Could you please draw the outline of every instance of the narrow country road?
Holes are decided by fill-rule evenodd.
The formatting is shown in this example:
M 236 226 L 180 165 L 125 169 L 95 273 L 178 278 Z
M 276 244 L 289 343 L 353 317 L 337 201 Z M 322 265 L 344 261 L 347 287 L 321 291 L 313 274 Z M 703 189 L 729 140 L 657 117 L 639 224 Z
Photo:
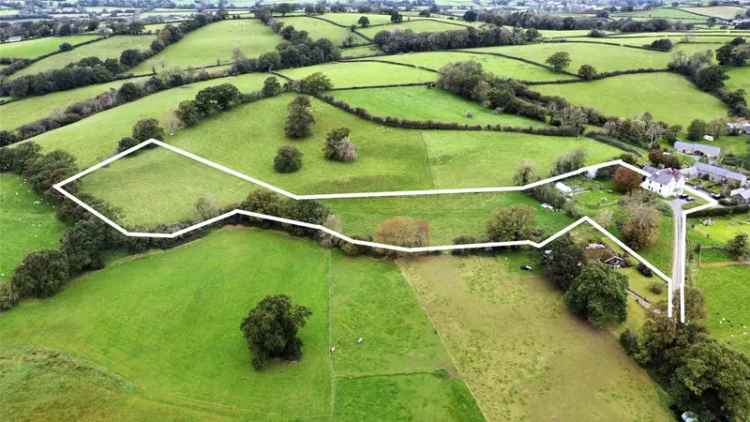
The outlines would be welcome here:
M 685 278 L 686 252 L 686 246 L 685 231 L 683 227 L 684 223 L 684 212 L 682 208 L 684 201 L 675 198 L 671 203 L 674 225 L 673 248 L 673 259 L 672 272 L 673 286 L 672 290 L 675 297 L 679 297 Z M 680 312 L 680 317 L 682 317 L 681 305 L 675 308 L 675 312 Z

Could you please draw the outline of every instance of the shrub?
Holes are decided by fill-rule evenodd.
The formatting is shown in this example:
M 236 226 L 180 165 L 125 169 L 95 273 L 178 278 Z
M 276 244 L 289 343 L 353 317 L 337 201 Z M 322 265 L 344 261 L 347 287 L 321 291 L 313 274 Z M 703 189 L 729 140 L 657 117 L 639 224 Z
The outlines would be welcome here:
M 8 310 L 15 306 L 19 298 L 18 294 L 13 287 L 11 283 L 0 283 L 0 312 Z
M 661 295 L 664 291 L 665 288 L 664 283 L 660 282 L 656 281 L 658 282 L 654 282 L 649 285 L 649 291 L 657 295 Z
M 350 162 L 357 159 L 357 153 L 356 146 L 351 141 L 349 137 L 350 132 L 348 128 L 339 128 L 331 131 L 327 134 L 326 143 L 323 150 L 325 158 L 330 160 L 346 162 Z
M 639 263 L 636 268 L 643 275 L 648 278 L 653 277 L 653 272 L 649 267 L 642 263 Z
M 124 137 L 118 142 L 117 153 L 122 152 L 139 144 L 140 142 L 137 140 L 131 137 Z
M 285 134 L 289 137 L 295 139 L 303 138 L 310 135 L 315 121 L 311 111 L 311 104 L 309 98 L 310 97 L 299 95 L 288 105 L 288 114 L 285 126 Z
M 275 96 L 280 94 L 282 90 L 281 84 L 278 81 L 276 77 L 271 76 L 264 80 L 264 85 L 262 89 L 262 93 L 264 97 L 270 97 Z
M 324 74 L 319 72 L 315 72 L 301 80 L 299 84 L 300 91 L 312 95 L 316 95 L 333 88 L 333 85 L 329 78 Z
M 180 103 L 175 113 L 178 119 L 187 127 L 193 126 L 199 122 L 203 117 L 194 100 L 185 100 Z
M 627 277 L 599 262 L 586 265 L 565 294 L 565 300 L 571 310 L 576 314 L 585 318 L 597 328 L 601 328 L 611 323 L 619 323 L 624 322 L 627 316 L 627 294 L 628 282 Z
M 18 142 L 18 138 L 14 133 L 7 130 L 0 130 L 0 147 L 2 147 Z
M 579 68 L 577 73 L 579 77 L 583 78 L 583 79 L 588 81 L 592 80 L 597 76 L 597 72 L 595 68 L 593 66 L 586 64 L 584 64 Z
M 487 234 L 490 241 L 510 241 L 531 240 L 535 224 L 535 212 L 531 207 L 524 205 L 514 205 L 509 207 L 499 208 L 496 213 L 487 225 Z
M 139 141 L 145 141 L 153 138 L 158 140 L 163 141 L 165 137 L 165 132 L 157 119 L 150 118 L 138 121 L 133 128 L 132 137 Z
M 13 276 L 10 281 L 11 287 L 17 293 L 19 297 L 33 297 L 42 298 L 51 296 L 56 293 L 69 278 L 69 265 L 66 256 L 61 252 L 54 250 L 42 250 L 44 251 L 34 252 L 26 256 L 20 266 L 17 267 Z
M 626 330 L 622 332 L 619 339 L 620 343 L 627 354 L 631 356 L 635 356 L 641 352 L 641 348 L 639 340 L 636 334 L 631 331 L 628 327 Z
M 379 242 L 384 244 L 408 247 L 413 247 L 426 246 L 429 242 L 429 226 L 425 221 L 406 217 L 395 217 L 383 221 L 378 227 L 374 238 Z
M 303 153 L 296 148 L 291 146 L 282 146 L 278 151 L 274 159 L 274 169 L 280 173 L 291 173 L 299 170 L 302 166 L 302 161 Z
M 562 52 L 557 52 L 547 58 L 545 62 L 551 66 L 555 72 L 561 72 L 565 70 L 571 63 L 571 59 L 569 53 L 561 51 Z
M 59 45 L 59 51 L 63 52 L 72 50 L 73 48 L 73 47 L 70 43 L 64 42 Z

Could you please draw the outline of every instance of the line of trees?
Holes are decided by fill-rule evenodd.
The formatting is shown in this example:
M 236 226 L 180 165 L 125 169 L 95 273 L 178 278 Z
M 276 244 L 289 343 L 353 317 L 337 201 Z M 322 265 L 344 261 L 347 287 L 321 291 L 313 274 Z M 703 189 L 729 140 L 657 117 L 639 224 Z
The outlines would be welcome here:
M 537 30 L 529 30 L 513 29 L 512 31 L 502 27 L 492 27 L 488 29 L 468 28 L 464 29 L 439 32 L 426 32 L 416 33 L 410 30 L 380 31 L 373 38 L 374 42 L 380 49 L 389 54 L 405 52 L 430 51 L 452 49 L 482 47 L 487 46 L 518 45 L 533 41 L 540 36 Z
M 589 17 L 562 17 L 554 15 L 546 15 L 528 11 L 505 14 L 488 11 L 479 12 L 477 20 L 500 26 L 508 26 L 549 30 L 597 29 L 610 31 L 633 32 L 659 32 L 691 29 L 692 25 L 677 21 L 671 21 L 664 19 L 635 20 L 627 19 L 609 19 L 605 16 Z

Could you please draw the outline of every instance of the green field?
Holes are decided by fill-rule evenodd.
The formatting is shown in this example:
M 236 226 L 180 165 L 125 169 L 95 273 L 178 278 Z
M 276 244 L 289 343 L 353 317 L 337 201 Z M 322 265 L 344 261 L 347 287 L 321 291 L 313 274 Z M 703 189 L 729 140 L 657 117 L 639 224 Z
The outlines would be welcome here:
M 172 405 L 161 407 L 168 420 L 215 418 L 255 420 L 322 420 L 334 414 L 341 420 L 356 420 L 366 410 L 372 420 L 404 415 L 413 420 L 481 420 L 481 415 L 461 380 L 445 374 L 454 372 L 446 351 L 394 264 L 367 259 L 350 260 L 303 240 L 294 240 L 282 234 L 240 229 L 226 229 L 172 251 L 116 261 L 103 271 L 87 274 L 70 285 L 52 300 L 26 302 L 0 318 L 0 335 L 4 340 L 1 353 L 28 347 L 52 349 L 83 359 L 100 368 L 99 383 L 115 379 L 129 387 L 125 392 L 111 387 L 118 399 L 125 395 L 133 408 L 119 409 L 123 420 L 138 420 L 143 406 Z M 300 333 L 304 346 L 304 357 L 298 364 L 275 363 L 261 373 L 250 369 L 250 355 L 238 327 L 247 310 L 267 294 L 289 294 L 295 302 L 309 307 L 314 313 Z M 100 398 L 86 376 L 76 377 L 58 393 L 57 401 L 69 396 L 80 401 L 65 400 L 65 406 L 51 405 L 35 394 L 20 406 L 11 400 L 23 391 L 48 388 L 42 383 L 22 376 L 23 372 L 14 368 L 15 376 L 1 378 L 0 389 L 14 393 L 0 398 L 5 411 L 21 420 L 35 413 L 50 418 L 90 407 L 88 400 Z M 83 414 L 75 419 L 96 419 L 96 414 Z M 69 370 L 87 373 L 83 364 Z M 379 401 L 374 410 L 366 398 Z M 207 263 L 224 261 L 220 268 Z M 328 352 L 336 344 L 336 353 Z
M 247 116 L 263 115 L 283 116 L 291 96 L 286 95 L 240 107 L 192 128 L 178 131 L 176 136 L 166 139 L 172 144 L 264 181 L 300 194 L 414 189 L 498 186 L 510 185 L 516 169 L 526 159 L 537 169 L 538 174 L 547 174 L 557 156 L 576 148 L 582 148 L 588 152 L 587 162 L 592 163 L 608 160 L 619 154 L 619 150 L 585 138 L 563 138 L 510 133 L 450 131 L 426 131 L 399 129 L 379 126 L 343 112 L 319 101 L 313 101 L 313 110 L 317 122 L 311 138 L 301 141 L 292 141 L 284 138 L 282 119 L 248 119 Z M 243 196 L 241 185 L 228 185 L 225 190 L 218 190 L 216 178 L 191 175 L 191 171 L 176 165 L 173 154 L 167 151 L 149 151 L 134 157 L 119 161 L 87 177 L 84 181 L 84 189 L 122 209 L 127 224 L 146 225 L 194 216 L 194 205 L 200 196 L 207 196 L 222 207 L 236 201 Z M 338 163 L 325 160 L 321 151 L 326 132 L 338 127 L 349 127 L 359 154 L 358 161 L 351 163 Z M 296 173 L 280 174 L 273 170 L 272 161 L 277 149 L 283 145 L 294 145 L 304 153 L 303 168 Z M 90 154 L 89 148 L 80 150 L 97 139 L 71 144 L 73 138 L 65 137 L 65 143 L 75 147 L 76 154 Z M 55 132 L 77 129 L 72 125 Z
M 98 38 L 98 36 L 92 35 L 74 35 L 65 37 L 46 37 L 23 41 L 8 43 L 4 43 L 0 44 L 0 57 L 32 59 L 50 53 L 54 52 L 59 50 L 59 46 L 63 43 L 68 43 L 74 46 L 78 44 Z
M 361 57 L 375 55 L 381 53 L 379 49 L 373 45 L 368 45 L 364 46 L 354 47 L 343 49 L 341 49 L 341 58 L 344 59 L 356 58 Z
M 690 239 L 705 245 L 710 245 L 725 246 L 727 242 L 736 236 L 743 233 L 750 234 L 750 214 L 737 214 L 729 216 L 707 218 L 695 218 L 689 220 L 692 235 Z
M 705 17 L 698 16 L 694 14 L 681 9 L 662 7 L 648 10 L 643 10 L 632 12 L 622 12 L 614 14 L 613 16 L 620 17 L 627 17 L 637 19 L 665 19 L 681 21 L 681 20 L 688 21 L 706 21 Z
M 355 62 L 348 62 L 344 63 L 334 63 L 284 70 L 280 73 L 292 79 L 301 79 L 313 73 L 322 72 L 332 81 L 334 88 L 343 88 L 426 82 L 434 82 L 437 78 L 437 74 L 429 71 L 385 63 Z
M 682 76 L 670 73 L 623 75 L 585 83 L 534 86 L 534 89 L 544 94 L 564 97 L 574 104 L 591 107 L 607 115 L 622 117 L 633 117 L 648 111 L 656 119 L 672 124 L 678 124 L 686 128 L 693 119 L 711 120 L 727 116 L 727 110 L 721 101 L 707 93 L 700 91 Z M 680 108 L 674 105 L 680 103 Z
M 696 286 L 703 290 L 708 311 L 707 326 L 712 334 L 736 349 L 750 355 L 750 334 L 748 330 L 750 326 L 750 310 L 745 304 L 750 291 L 747 281 L 750 277 L 750 266 L 727 263 L 718 263 L 713 265 L 707 264 L 695 272 Z
M 343 28 L 321 20 L 308 17 L 288 17 L 279 19 L 287 25 L 292 25 L 297 31 L 307 31 L 311 39 L 315 40 L 321 38 L 326 38 L 333 42 L 336 46 L 341 46 L 350 35 L 352 36 L 353 45 L 367 44 L 369 42 L 362 37 L 352 32 L 347 28 Z
M 536 228 L 543 230 L 547 238 L 574 221 L 564 213 L 556 212 L 541 208 L 541 204 L 529 196 L 521 193 L 513 193 L 445 195 L 402 198 L 377 198 L 326 200 L 322 201 L 342 222 L 344 232 L 348 235 L 358 235 L 363 236 L 374 235 L 379 224 L 392 217 L 403 216 L 425 220 L 429 225 L 431 245 L 444 245 L 451 244 L 454 238 L 463 235 L 469 235 L 481 240 L 486 234 L 486 225 L 498 209 L 518 205 L 525 205 L 535 210 Z
M 578 37 L 587 36 L 590 32 L 590 30 L 538 30 L 544 38 L 557 38 Z
M 391 24 L 390 14 L 357 13 L 326 13 L 320 17 L 346 26 L 355 25 L 359 27 L 358 19 L 362 16 L 369 18 L 369 25 Z
M 383 117 L 389 116 L 412 120 L 448 122 L 471 125 L 501 124 L 505 126 L 526 127 L 543 127 L 547 125 L 539 121 L 514 115 L 498 113 L 481 106 L 476 103 L 451 94 L 443 90 L 418 86 L 383 89 L 378 88 L 336 91 L 332 93 L 335 98 L 345 101 L 355 107 L 361 107 L 367 109 L 370 114 Z
M 568 70 L 575 73 L 581 65 L 586 64 L 594 66 L 596 70 L 600 72 L 644 68 L 666 68 L 667 63 L 671 60 L 671 55 L 663 53 L 630 48 L 625 48 L 617 46 L 569 42 L 571 43 L 550 43 L 516 46 L 488 47 L 473 49 L 473 51 L 488 52 L 493 52 L 527 59 L 543 64 L 548 57 L 557 52 L 569 52 L 571 63 Z
M 465 29 L 468 25 L 464 25 L 460 22 L 453 23 L 450 21 L 443 21 L 419 19 L 415 19 L 410 21 L 406 20 L 399 24 L 391 24 L 383 26 L 379 26 L 364 28 L 360 28 L 359 31 L 372 39 L 378 32 L 385 31 L 397 31 L 410 30 L 414 32 L 441 32 Z
M 572 79 L 572 76 L 557 74 L 543 67 L 534 65 L 511 59 L 491 55 L 475 54 L 460 52 L 425 52 L 394 55 L 377 57 L 378 60 L 415 65 L 437 70 L 450 63 L 465 61 L 475 61 L 481 64 L 484 70 L 500 77 L 504 77 L 527 81 L 543 81 L 565 79 Z
M 726 69 L 726 73 L 729 77 L 729 79 L 725 81 L 725 86 L 729 89 L 733 90 L 742 89 L 746 91 L 746 92 L 750 92 L 750 67 L 746 67 L 730 67 Z
M 15 269 L 27 254 L 34 251 L 56 247 L 65 229 L 65 225 L 57 220 L 53 208 L 42 201 L 20 177 L 9 174 L 0 174 L 0 232 L 0 283 L 9 279 Z
M 553 288 L 537 274 L 518 270 L 522 264 L 535 263 L 536 258 L 519 253 L 507 253 L 495 258 L 475 258 L 429 257 L 401 262 L 404 271 L 452 356 L 460 373 L 474 393 L 488 420 L 535 420 L 585 421 L 622 420 L 625 414 L 627 420 L 670 420 L 665 394 L 651 381 L 646 373 L 623 352 L 616 339 L 605 331 L 597 331 L 569 314 L 558 290 Z
M 144 50 L 149 48 L 151 43 L 155 38 L 149 34 L 144 36 L 116 36 L 77 48 L 71 51 L 54 55 L 33 64 L 13 74 L 11 78 L 26 75 L 30 75 L 42 72 L 61 68 L 71 63 L 76 62 L 84 58 L 95 56 L 103 60 L 110 58 L 119 58 L 123 50 L 136 49 Z
M 746 8 L 731 6 L 711 6 L 709 7 L 686 7 L 682 9 L 692 13 L 705 16 L 728 20 L 734 19 L 737 14 L 744 16 Z
M 220 81 L 206 81 L 183 86 L 154 94 L 141 99 L 89 117 L 73 124 L 40 135 L 34 138 L 45 150 L 63 149 L 76 156 L 80 167 L 88 167 L 114 154 L 117 143 L 122 137 L 130 136 L 133 127 L 140 119 L 153 118 L 159 119 L 164 127 L 168 127 L 169 122 L 175 120 L 173 112 L 181 101 L 193 98 L 201 89 L 223 83 L 232 83 L 244 92 L 260 90 L 267 74 L 247 74 L 241 76 L 225 78 Z
M 272 51 L 283 39 L 272 31 L 269 27 L 256 20 L 229 20 L 211 24 L 190 33 L 180 41 L 167 47 L 166 49 L 132 69 L 132 73 L 137 74 L 149 73 L 155 68 L 157 72 L 166 69 L 196 67 L 232 62 L 234 49 L 238 49 L 247 57 L 254 58 L 265 52 Z
M 77 102 L 93 98 L 111 89 L 117 89 L 126 82 L 137 82 L 145 80 L 145 78 L 124 79 L 101 84 L 92 85 L 71 90 L 56 92 L 41 96 L 30 97 L 0 106 L 0 112 L 2 116 L 0 120 L 0 129 L 10 130 L 45 117 L 56 112 L 62 112 L 69 106 Z

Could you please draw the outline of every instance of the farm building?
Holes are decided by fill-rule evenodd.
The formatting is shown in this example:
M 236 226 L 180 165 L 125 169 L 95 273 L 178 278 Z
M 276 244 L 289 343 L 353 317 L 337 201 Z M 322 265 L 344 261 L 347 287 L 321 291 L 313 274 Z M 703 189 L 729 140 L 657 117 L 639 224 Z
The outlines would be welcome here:
M 746 134 L 750 133 L 750 123 L 744 120 L 740 120 L 742 121 L 728 122 L 726 125 L 729 132 L 734 133 L 746 133 Z
M 726 183 L 733 182 L 739 184 L 739 186 L 745 186 L 748 181 L 748 177 L 740 173 L 728 170 L 722 167 L 700 163 L 696 163 L 694 166 L 681 171 L 687 177 L 694 177 L 707 178 L 716 183 Z
M 731 191 L 730 195 L 732 199 L 735 199 L 738 203 L 743 204 L 750 204 L 750 188 L 740 188 Z
M 689 143 L 678 141 L 674 145 L 675 150 L 683 154 L 696 155 L 700 156 L 705 157 L 710 161 L 714 161 L 719 158 L 722 150 L 718 147 L 696 143 Z
M 660 170 L 647 177 L 641 185 L 642 188 L 656 193 L 665 198 L 673 197 L 682 193 L 685 183 L 685 179 L 679 170 L 669 168 Z

